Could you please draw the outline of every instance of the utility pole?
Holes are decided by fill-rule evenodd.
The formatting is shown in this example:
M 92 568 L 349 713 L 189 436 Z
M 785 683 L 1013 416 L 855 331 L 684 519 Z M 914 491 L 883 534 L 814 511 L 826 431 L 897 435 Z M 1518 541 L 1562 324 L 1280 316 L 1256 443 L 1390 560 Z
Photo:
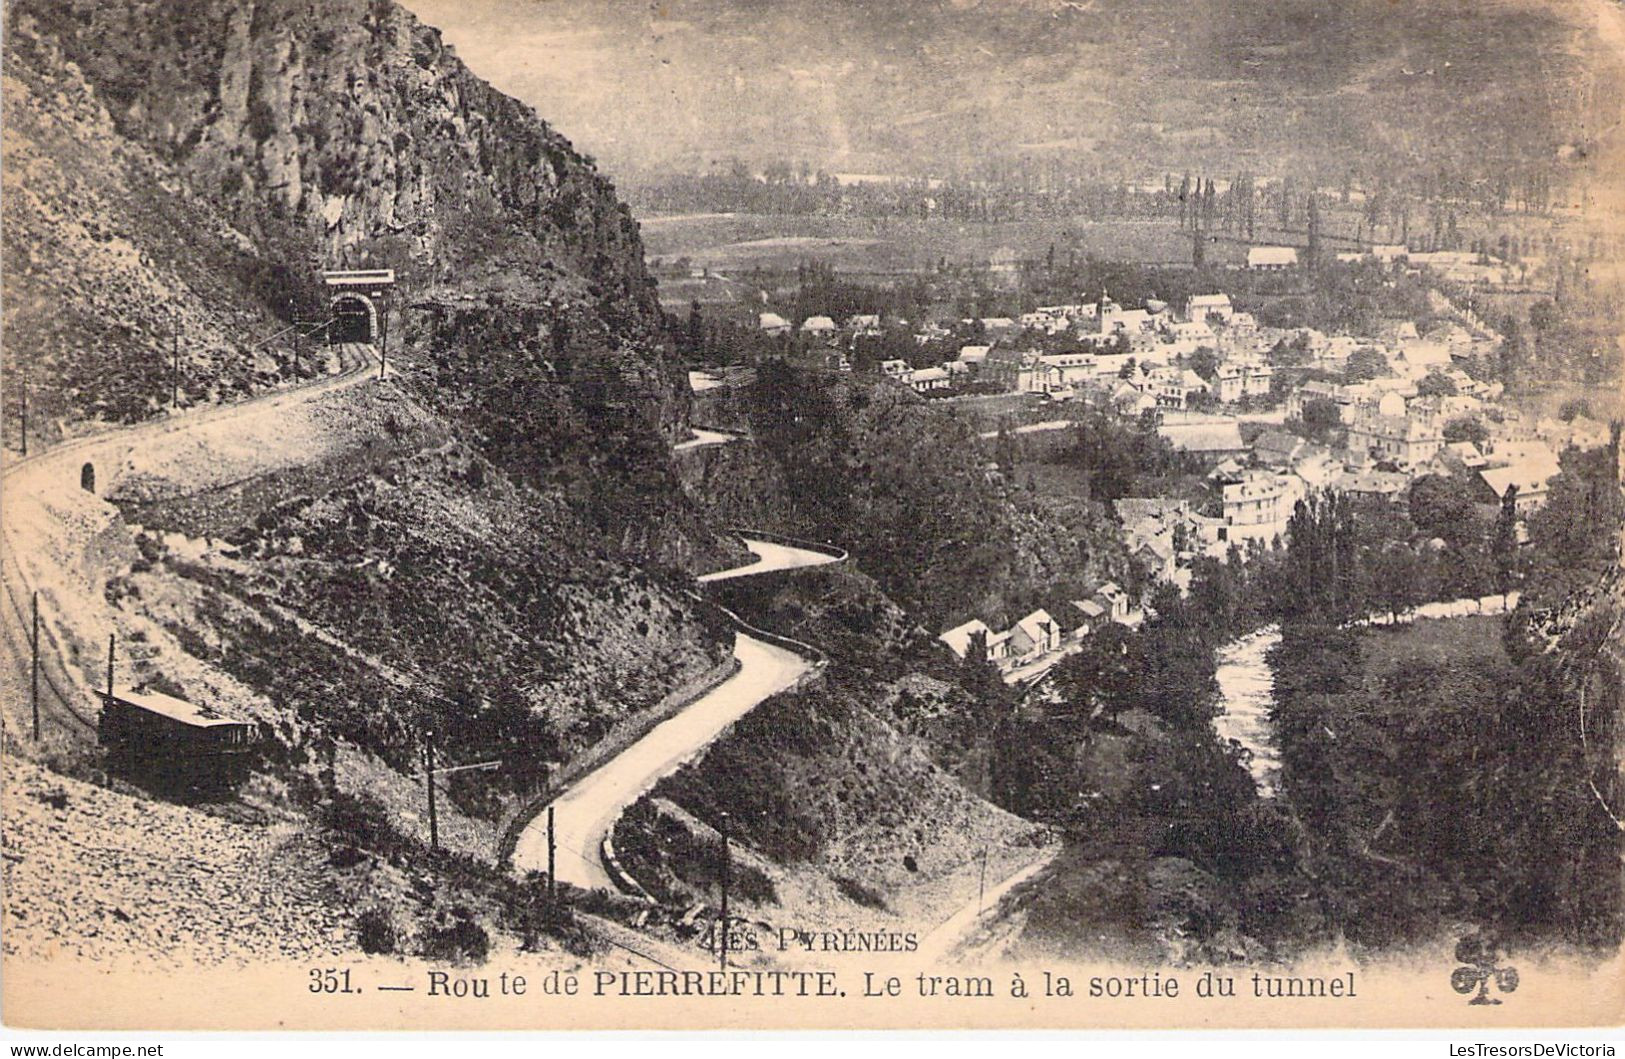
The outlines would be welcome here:
M 427 797 L 430 831 L 431 850 L 438 850 L 438 831 L 435 787 L 434 782 L 434 734 L 432 730 L 425 732 L 425 752 Z
M 379 380 L 382 381 L 385 377 L 386 372 L 388 327 L 387 304 L 381 291 L 377 297 L 378 307 L 379 335 Z
M 31 670 L 31 697 L 33 736 L 35 742 L 39 742 L 40 734 L 39 686 L 39 611 L 38 590 L 32 592 Z
M 985 884 L 988 849 L 985 843 L 982 850 L 979 883 L 978 912 L 982 911 L 985 898 Z
M 172 409 L 178 409 L 179 362 L 180 358 L 179 329 L 178 314 L 172 316 L 172 394 L 171 405 Z
M 731 856 L 728 827 L 729 817 L 725 810 L 721 815 L 720 831 L 722 842 L 721 889 L 720 944 L 720 968 L 726 971 L 727 965 L 730 927 L 729 922 L 728 904 L 731 868 Z
M 28 380 L 26 364 L 22 368 L 22 382 L 20 388 L 21 448 L 21 455 L 27 457 L 28 397 Z
M 106 691 L 107 698 L 112 698 L 114 693 L 114 674 L 116 633 L 109 633 Z
M 300 373 L 302 366 L 301 359 L 301 332 L 302 322 L 299 318 L 296 298 L 289 297 L 290 316 L 293 326 L 293 342 L 296 374 Z
M 556 849 L 555 834 L 555 822 L 554 807 L 550 805 L 547 811 L 547 861 L 549 896 L 550 902 L 556 903 L 557 899 L 555 860 Z

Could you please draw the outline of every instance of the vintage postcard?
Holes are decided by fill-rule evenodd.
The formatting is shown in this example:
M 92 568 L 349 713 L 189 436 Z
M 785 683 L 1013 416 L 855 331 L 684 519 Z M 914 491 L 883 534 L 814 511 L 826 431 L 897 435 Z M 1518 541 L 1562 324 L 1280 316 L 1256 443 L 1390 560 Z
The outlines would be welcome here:
M 4 7 L 0 916 L 6 1025 L 64 1029 L 1594 1027 L 1625 1022 L 1624 705 L 1625 5 L 1597 0 L 16 0 Z

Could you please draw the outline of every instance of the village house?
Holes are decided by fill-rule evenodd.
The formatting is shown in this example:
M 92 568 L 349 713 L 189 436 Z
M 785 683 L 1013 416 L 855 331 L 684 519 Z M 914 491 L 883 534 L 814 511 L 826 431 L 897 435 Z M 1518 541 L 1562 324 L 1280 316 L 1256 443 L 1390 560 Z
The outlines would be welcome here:
M 879 314 L 858 314 L 851 317 L 847 322 L 848 333 L 855 337 L 875 336 L 881 334 L 881 320 Z
M 1422 414 L 1405 414 L 1403 400 L 1398 394 L 1391 393 L 1384 396 L 1377 406 L 1361 405 L 1349 426 L 1347 446 L 1352 460 L 1358 464 L 1366 461 L 1389 462 L 1401 467 L 1420 467 L 1432 461 L 1444 443 L 1440 426 L 1433 416 Z M 1393 401 L 1398 401 L 1401 412 L 1394 414 Z
M 1280 271 L 1295 267 L 1298 263 L 1297 251 L 1294 247 L 1272 246 L 1256 246 L 1249 248 L 1247 258 L 1247 268 L 1251 270 L 1268 271 Z
M 929 367 L 909 372 L 905 379 L 908 385 L 918 393 L 923 393 L 947 389 L 951 386 L 952 381 L 949 372 L 941 367 Z
M 1309 442 L 1301 436 L 1282 430 L 1267 430 L 1254 439 L 1252 452 L 1254 459 L 1259 465 L 1282 471 L 1291 470 L 1310 446 Z
M 1222 515 L 1225 527 L 1220 536 L 1221 540 L 1236 543 L 1252 540 L 1268 541 L 1276 536 L 1285 536 L 1288 521 L 1295 505 L 1305 492 L 1302 481 L 1295 476 L 1266 470 L 1247 471 L 1241 481 L 1222 486 Z
M 909 362 L 901 359 L 891 359 L 881 362 L 881 368 L 882 374 L 889 378 L 901 379 L 908 375 L 911 369 Z
M 1363 496 L 1393 501 L 1402 496 L 1410 484 L 1410 477 L 1402 473 L 1366 469 L 1347 472 L 1339 477 L 1336 483 L 1337 490 L 1353 496 Z
M 1183 591 L 1188 587 L 1190 577 L 1188 569 L 1180 566 L 1181 537 L 1186 543 L 1190 540 L 1189 507 L 1185 501 L 1168 498 L 1123 498 L 1115 502 L 1114 507 L 1122 527 L 1123 538 L 1128 551 L 1150 575 L 1158 580 L 1173 583 Z
M 980 620 L 974 619 L 939 635 L 938 639 L 946 644 L 961 660 L 967 657 L 972 641 L 979 636 L 984 641 L 985 661 L 1002 666 L 1011 660 L 1011 631 L 996 633 Z
M 1392 370 L 1398 375 L 1418 381 L 1431 372 L 1449 368 L 1452 363 L 1449 347 L 1445 343 L 1422 339 L 1415 339 L 1401 343 L 1390 359 Z
M 1475 472 L 1486 467 L 1487 461 L 1481 450 L 1473 441 L 1463 441 L 1447 443 L 1440 454 L 1440 460 L 1447 473 L 1453 473 L 1457 467 L 1463 470 Z
M 1517 492 L 1514 501 L 1515 511 L 1522 516 L 1545 505 L 1550 492 L 1551 481 L 1561 472 L 1556 458 L 1548 454 L 1547 458 L 1532 457 L 1504 467 L 1487 468 L 1478 472 L 1479 501 L 1483 503 L 1501 503 L 1509 487 L 1516 486 Z
M 779 335 L 788 334 L 791 329 L 790 322 L 777 313 L 769 312 L 762 312 L 758 318 L 758 325 L 760 330 L 769 335 Z
M 1031 387 L 1034 391 L 1053 394 L 1081 387 L 1099 378 L 1098 358 L 1093 352 L 1074 352 L 1061 354 L 1052 354 L 1039 357 L 1034 367 L 1034 380 Z
M 1032 612 L 1017 621 L 1010 631 L 1011 657 L 1018 661 L 1027 661 L 1056 650 L 1062 645 L 1062 628 L 1046 610 L 1040 609 Z
M 838 329 L 832 318 L 826 315 L 814 315 L 805 319 L 800 328 L 801 333 L 805 335 L 824 337 L 834 334 Z
M 1442 434 L 1436 425 L 1426 420 L 1407 416 L 1394 417 L 1372 414 L 1359 417 L 1349 428 L 1348 443 L 1349 459 L 1356 464 L 1375 463 L 1388 463 L 1403 469 L 1421 469 L 1433 460 L 1444 444 Z
M 1235 357 L 1227 360 L 1218 366 L 1216 379 L 1218 399 L 1224 403 L 1235 403 L 1249 397 L 1267 397 L 1270 393 L 1274 375 L 1273 368 L 1260 357 Z
M 1166 418 L 1158 426 L 1158 432 L 1176 448 L 1194 455 L 1218 461 L 1228 456 L 1240 456 L 1248 450 L 1240 435 L 1238 421 L 1232 417 L 1208 416 L 1190 416 L 1174 419 Z
M 1580 414 L 1568 422 L 1550 418 L 1544 418 L 1538 421 L 1535 427 L 1536 436 L 1559 450 L 1572 446 L 1584 450 L 1598 448 L 1609 444 L 1611 436 L 1609 428 L 1603 424 Z
M 1193 295 L 1187 299 L 1184 314 L 1185 320 L 1206 325 L 1210 324 L 1216 318 L 1219 322 L 1227 324 L 1232 320 L 1234 309 L 1228 295 L 1221 293 L 1204 295 Z
M 1344 335 L 1328 336 L 1324 349 L 1313 355 L 1313 364 L 1319 370 L 1334 373 L 1346 372 L 1349 360 L 1353 353 L 1367 344 L 1352 336 Z
M 1153 410 L 1157 407 L 1155 398 L 1127 380 L 1119 380 L 1112 387 L 1109 398 L 1111 405 L 1119 414 L 1137 416 L 1147 411 Z
M 1284 405 L 1286 417 L 1304 421 L 1306 408 L 1316 401 L 1327 401 L 1336 407 L 1340 421 L 1344 423 L 1353 422 L 1356 406 L 1356 395 L 1353 388 L 1321 380 L 1312 380 L 1302 384 L 1288 393 Z
M 1177 552 L 1170 537 L 1164 535 L 1145 538 L 1131 551 L 1131 555 L 1150 576 L 1159 581 L 1175 585 L 1183 592 L 1189 587 L 1189 571 L 1179 566 Z
M 1120 624 L 1129 625 L 1137 624 L 1134 619 L 1133 602 L 1127 593 L 1114 582 L 1106 582 L 1090 596 L 1096 603 L 1102 607 L 1107 620 Z
M 1004 348 L 992 348 L 983 359 L 981 374 L 984 379 L 1009 392 L 1044 392 L 1035 387 L 1034 369 L 1040 358 L 1036 352 Z
M 1070 635 L 1074 640 L 1080 640 L 1087 636 L 1105 621 L 1106 607 L 1092 599 L 1070 600 L 1070 604 L 1082 618 Z
M 1192 395 L 1211 393 L 1211 387 L 1206 381 L 1191 371 L 1174 367 L 1161 367 L 1148 372 L 1140 383 L 1140 388 L 1155 399 L 1157 408 L 1179 411 L 1185 410 Z
M 1166 320 L 1161 323 L 1161 332 L 1169 344 L 1184 347 L 1182 351 L 1188 352 L 1205 345 L 1212 348 L 1218 340 L 1212 327 L 1203 321 L 1188 321 Z

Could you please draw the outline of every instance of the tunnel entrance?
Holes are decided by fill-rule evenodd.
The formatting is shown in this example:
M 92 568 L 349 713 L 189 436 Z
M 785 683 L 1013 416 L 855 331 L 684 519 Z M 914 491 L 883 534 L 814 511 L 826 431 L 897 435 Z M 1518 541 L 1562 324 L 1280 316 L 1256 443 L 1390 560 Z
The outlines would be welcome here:
M 334 322 L 332 326 L 333 341 L 340 343 L 373 343 L 376 336 L 376 312 L 369 298 L 363 295 L 346 294 L 333 299 L 331 305 Z
M 95 476 L 95 470 L 92 463 L 87 462 L 82 467 L 80 477 L 80 484 L 82 489 L 87 492 L 94 494 L 96 481 Z
M 329 341 L 337 343 L 383 344 L 387 336 L 382 332 L 387 323 L 379 314 L 387 304 L 385 300 L 395 283 L 395 272 L 390 269 L 365 269 L 323 272 L 323 281 L 328 290 L 331 325 Z

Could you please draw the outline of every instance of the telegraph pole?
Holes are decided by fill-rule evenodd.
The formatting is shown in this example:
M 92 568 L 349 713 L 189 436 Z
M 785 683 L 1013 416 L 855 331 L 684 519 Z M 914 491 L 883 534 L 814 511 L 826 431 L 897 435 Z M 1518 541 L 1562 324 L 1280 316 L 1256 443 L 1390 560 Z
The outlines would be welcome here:
M 555 815 L 554 807 L 550 805 L 547 811 L 547 861 L 549 896 L 550 902 L 556 903 L 557 895 L 555 861 L 556 848 L 555 837 Z
M 296 374 L 300 373 L 302 366 L 301 359 L 301 330 L 302 322 L 299 318 L 297 302 L 297 298 L 289 297 L 290 316 L 293 326 L 293 342 Z
M 112 698 L 114 693 L 114 674 L 116 633 L 109 633 L 106 691 L 107 698 Z
M 20 388 L 21 448 L 21 455 L 27 457 L 27 448 L 28 382 L 27 369 L 25 364 L 22 368 L 22 382 Z
M 387 358 L 387 332 L 388 328 L 387 307 L 382 293 L 378 294 L 379 346 L 379 381 L 385 379 Z
M 436 801 L 434 781 L 434 734 L 431 730 L 425 733 L 425 750 L 427 797 L 430 829 L 431 850 L 438 850 L 438 831 Z
M 38 590 L 32 592 L 31 670 L 31 698 L 33 737 L 35 742 L 39 742 L 40 734 L 39 686 L 39 611 Z
M 720 831 L 722 842 L 721 890 L 720 945 L 720 968 L 726 971 L 727 965 L 730 929 L 729 924 L 728 903 L 731 869 L 731 857 L 728 826 L 728 814 L 725 810 L 721 815 Z
M 982 850 L 979 883 L 978 912 L 982 911 L 983 906 L 985 899 L 985 883 L 988 849 L 985 843 Z

